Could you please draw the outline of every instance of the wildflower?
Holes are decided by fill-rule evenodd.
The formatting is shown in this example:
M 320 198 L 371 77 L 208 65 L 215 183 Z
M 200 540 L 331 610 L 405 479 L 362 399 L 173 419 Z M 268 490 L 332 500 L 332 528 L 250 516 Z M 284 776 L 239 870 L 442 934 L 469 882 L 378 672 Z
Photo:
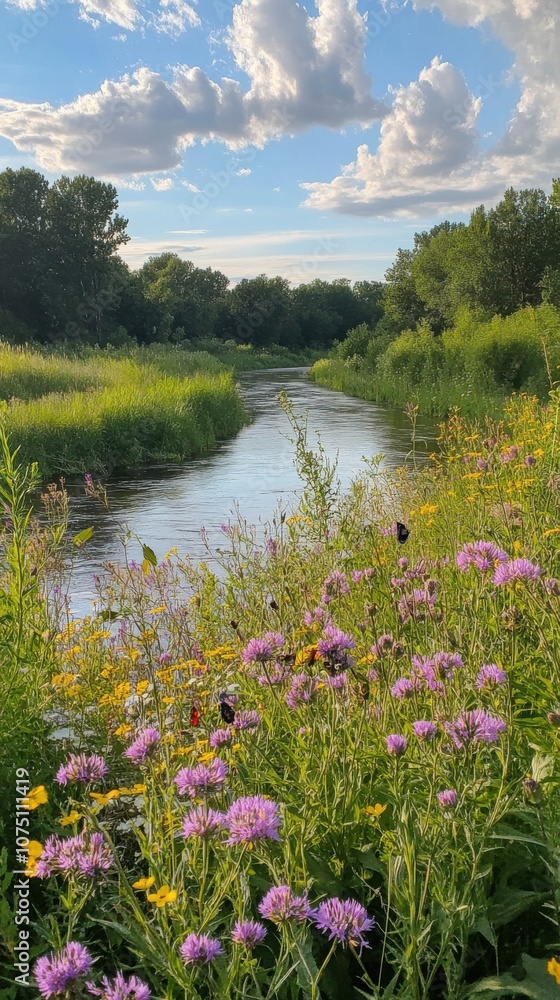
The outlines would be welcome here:
M 306 611 L 304 614 L 303 619 L 305 625 L 310 628 L 316 624 L 324 623 L 328 617 L 326 610 L 321 607 L 316 607 L 313 612 Z
M 334 676 L 328 676 L 325 680 L 325 684 L 329 687 L 334 690 L 339 690 L 346 686 L 348 682 L 348 675 L 346 672 L 342 672 Z
M 555 958 L 553 958 L 548 961 L 547 966 L 547 971 L 555 980 L 558 985 L 560 985 L 560 962 Z
M 365 808 L 364 812 L 369 816 L 376 819 L 380 817 L 387 808 L 387 804 L 383 805 L 379 803 L 376 803 L 375 806 L 369 806 Z
M 456 670 L 464 666 L 462 658 L 458 655 L 440 651 L 429 657 L 413 655 L 411 662 L 416 672 L 423 680 L 429 690 L 443 694 L 445 690 L 442 681 L 450 678 Z
M 62 839 L 55 835 L 48 837 L 45 843 L 43 852 L 37 866 L 37 875 L 42 878 L 49 876 L 56 872 L 66 875 L 73 874 L 77 876 L 84 875 L 92 877 L 101 872 L 109 869 L 113 862 L 113 856 L 101 833 L 94 833 L 88 834 L 84 832 L 70 838 Z
M 400 677 L 391 688 L 391 695 L 396 698 L 404 699 L 412 696 L 421 686 L 419 681 L 404 677 Z
M 228 773 L 228 766 L 217 757 L 207 765 L 200 764 L 193 768 L 184 768 L 179 771 L 175 778 L 179 796 L 188 794 L 192 798 L 199 794 L 216 792 L 222 788 Z
M 435 737 L 437 729 L 434 723 L 426 720 L 419 720 L 414 722 L 412 727 L 415 734 L 421 740 L 426 741 Z
M 103 1000 L 150 1000 L 151 992 L 149 988 L 144 982 L 134 975 L 130 976 L 127 980 L 120 970 L 111 981 L 105 976 L 101 979 L 102 986 L 97 986 L 91 982 L 86 982 L 86 987 L 89 993 L 99 997 Z
M 380 659 L 387 654 L 393 655 L 398 658 L 401 654 L 402 647 L 401 644 L 396 642 L 391 634 L 384 634 L 371 646 L 371 653 L 375 656 Z
M 479 742 L 492 743 L 497 741 L 501 733 L 505 731 L 506 725 L 502 719 L 490 715 L 483 710 L 479 709 L 461 714 L 455 722 L 445 724 L 445 728 L 458 749 L 464 749 L 466 744 Z
M 300 896 L 296 896 L 287 885 L 273 887 L 266 893 L 258 907 L 259 913 L 264 919 L 268 919 L 275 923 L 280 924 L 292 919 L 299 924 L 303 922 L 312 914 L 306 891 Z
M 499 686 L 507 683 L 507 673 L 495 664 L 482 665 L 478 674 L 476 684 L 477 688 L 486 688 Z
M 345 670 L 355 665 L 355 659 L 349 655 L 349 650 L 355 648 L 355 641 L 341 630 L 330 624 L 324 627 L 324 638 L 317 643 L 318 652 L 329 664 L 334 669 L 338 671 Z
M 44 785 L 33 787 L 30 791 L 21 801 L 22 807 L 31 811 L 48 802 L 48 795 Z
M 98 755 L 72 754 L 67 763 L 61 766 L 58 771 L 55 779 L 60 785 L 64 786 L 69 782 L 73 783 L 78 782 L 85 784 L 95 781 L 99 781 L 107 774 L 108 770 L 107 766 L 102 758 Z
M 235 718 L 235 728 L 240 731 L 257 728 L 261 722 L 261 717 L 257 711 L 246 710 L 236 713 Z
M 75 824 L 78 820 L 82 818 L 82 814 L 77 811 L 73 809 L 68 815 L 61 817 L 58 821 L 59 825 L 63 826 L 71 825 Z
M 101 833 L 91 833 L 88 837 L 84 835 L 84 846 L 81 854 L 78 858 L 78 872 L 92 877 L 99 872 L 106 870 L 111 867 L 113 860 L 113 856 Z
M 257 921 L 237 921 L 231 934 L 231 938 L 233 942 L 242 945 L 249 950 L 255 947 L 263 941 L 267 933 L 265 926 Z
M 159 908 L 161 908 L 169 903 L 174 902 L 177 898 L 177 894 L 176 890 L 170 888 L 169 885 L 165 884 L 153 893 L 148 893 L 147 896 L 148 901 L 153 902 Z
M 369 947 L 363 935 L 375 926 L 375 920 L 368 917 L 366 909 L 358 902 L 354 900 L 342 900 L 338 898 L 330 898 L 323 902 L 319 906 L 312 914 L 312 918 L 318 929 L 327 934 L 330 940 L 336 939 L 344 945 L 348 944 L 354 947 Z
M 209 735 L 209 744 L 211 748 L 215 750 L 222 746 L 231 743 L 233 736 L 232 730 L 228 727 L 215 730 Z
M 140 765 L 145 763 L 154 751 L 161 739 L 160 733 L 154 728 L 148 728 L 141 733 L 133 743 L 129 746 L 124 755 L 135 764 Z
M 502 565 L 498 566 L 494 574 L 493 581 L 497 586 L 503 586 L 514 582 L 523 580 L 529 582 L 537 581 L 542 573 L 540 567 L 532 563 L 527 558 L 513 559 Z
M 477 466 L 478 470 L 484 472 L 488 470 L 488 463 L 485 459 L 481 458 L 480 457 L 477 461 Z
M 506 553 L 492 542 L 479 541 L 466 543 L 457 556 L 456 563 L 460 570 L 466 572 L 471 565 L 481 572 L 485 572 L 496 567 L 497 564 L 507 562 L 508 557 Z
M 225 844 L 230 845 L 241 843 L 251 844 L 254 840 L 267 839 L 279 840 L 278 829 L 280 822 L 277 804 L 261 795 L 238 798 L 228 809 L 225 818 L 225 824 L 229 831 L 229 837 Z
M 155 876 L 149 876 L 151 877 L 142 878 L 133 883 L 132 887 L 137 890 L 148 890 L 155 882 Z
M 537 459 L 532 455 L 527 455 L 524 460 L 526 466 L 530 467 L 536 464 Z
M 291 671 L 288 666 L 284 666 L 277 662 L 274 662 L 274 667 L 271 673 L 267 674 L 258 675 L 257 678 L 259 685 L 264 686 L 274 686 L 282 684 L 285 681 L 292 676 Z
M 452 789 L 447 789 L 437 794 L 438 802 L 443 810 L 452 810 L 456 808 L 458 800 L 457 792 Z
M 417 588 L 413 590 L 412 594 L 405 595 L 398 601 L 398 607 L 401 620 L 405 625 L 411 618 L 419 621 L 424 621 L 435 605 L 437 598 L 437 592 L 438 586 L 436 581 L 427 581 L 426 587 L 422 589 Z
M 273 538 L 269 538 L 266 543 L 266 550 L 271 556 L 276 556 L 277 552 L 277 543 Z
M 398 734 L 392 734 L 387 737 L 386 740 L 387 749 L 390 754 L 394 756 L 402 756 L 406 751 L 408 744 L 406 737 Z
M 37 961 L 34 968 L 34 974 L 40 994 L 47 999 L 66 993 L 72 984 L 87 974 L 93 962 L 93 958 L 84 946 L 76 942 L 69 942 L 59 953 L 41 957 Z
M 187 937 L 179 949 L 181 957 L 185 965 L 200 963 L 210 963 L 224 953 L 221 945 L 219 941 L 207 935 L 191 933 Z
M 197 806 L 188 813 L 183 820 L 182 831 L 182 835 L 186 840 L 190 837 L 203 837 L 222 829 L 225 824 L 225 818 L 224 814 L 212 809 L 207 809 L 203 806 Z
M 370 580 L 374 575 L 376 571 L 372 568 L 368 568 L 361 570 L 353 571 L 351 575 L 352 581 L 357 584 L 362 582 L 364 580 Z
M 336 597 L 340 597 L 350 593 L 350 588 L 346 576 L 338 570 L 334 570 L 325 580 L 323 584 L 323 592 L 321 598 L 322 604 L 327 604 Z
M 265 662 L 273 657 L 274 653 L 284 645 L 284 637 L 279 633 L 275 633 L 269 632 L 262 639 L 256 638 L 251 640 L 242 652 L 241 657 L 246 664 L 250 664 L 260 662 Z
M 403 570 L 406 570 L 409 564 L 409 561 L 407 557 L 400 557 L 397 562 L 398 562 L 398 566 Z
M 285 700 L 289 708 L 296 709 L 299 705 L 308 703 L 312 695 L 316 689 L 316 682 L 314 678 L 310 678 L 305 673 L 293 674 L 290 690 L 286 693 Z
M 553 596 L 560 596 L 560 588 L 557 579 L 553 578 L 548 578 L 543 581 L 545 590 L 548 595 Z

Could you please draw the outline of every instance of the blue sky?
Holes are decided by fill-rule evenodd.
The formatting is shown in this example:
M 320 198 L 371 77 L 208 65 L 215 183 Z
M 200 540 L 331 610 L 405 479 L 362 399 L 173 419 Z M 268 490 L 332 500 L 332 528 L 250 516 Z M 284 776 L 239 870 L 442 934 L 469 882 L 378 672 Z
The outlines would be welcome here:
M 85 172 L 115 183 L 132 238 L 122 255 L 135 268 L 152 254 L 171 249 L 200 265 L 221 268 L 233 282 L 260 273 L 284 275 L 296 284 L 314 278 L 381 279 L 398 246 L 410 246 L 414 230 L 427 228 L 442 218 L 466 219 L 476 204 L 495 202 L 508 185 L 549 187 L 560 155 L 560 73 L 557 56 L 560 28 L 557 0 L 321 0 L 298 5 L 294 0 L 119 0 L 14 0 L 0 5 L 0 154 L 2 167 L 34 166 L 52 179 L 63 173 Z

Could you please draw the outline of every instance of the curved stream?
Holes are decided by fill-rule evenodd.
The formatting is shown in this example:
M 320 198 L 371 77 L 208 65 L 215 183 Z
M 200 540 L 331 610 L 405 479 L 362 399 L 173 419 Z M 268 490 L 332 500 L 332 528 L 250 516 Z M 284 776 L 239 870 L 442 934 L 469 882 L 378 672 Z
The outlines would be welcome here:
M 309 444 L 315 446 L 317 429 L 326 452 L 332 460 L 338 452 L 338 475 L 344 488 L 359 470 L 362 457 L 383 453 L 385 467 L 400 466 L 411 449 L 411 425 L 401 411 L 342 395 L 307 381 L 305 368 L 248 372 L 239 377 L 242 394 L 254 422 L 211 452 L 182 464 L 153 467 L 108 480 L 107 485 L 113 518 L 83 493 L 83 483 L 66 485 L 71 496 L 72 530 L 77 532 L 92 524 L 96 529 L 93 538 L 79 554 L 72 576 L 71 603 L 74 613 L 88 613 L 94 592 L 92 576 L 109 560 L 121 560 L 122 553 L 114 518 L 154 550 L 159 559 L 173 546 L 197 559 L 208 558 L 200 529 L 205 528 L 211 545 L 225 545 L 221 526 L 235 516 L 235 504 L 249 523 L 269 520 L 281 500 L 289 501 L 301 485 L 293 464 L 293 446 L 289 440 L 290 426 L 277 401 L 278 392 L 285 389 L 299 414 L 308 410 Z M 418 422 L 418 451 L 425 455 L 434 450 L 437 431 L 432 423 Z M 130 557 L 142 559 L 136 543 L 130 549 Z

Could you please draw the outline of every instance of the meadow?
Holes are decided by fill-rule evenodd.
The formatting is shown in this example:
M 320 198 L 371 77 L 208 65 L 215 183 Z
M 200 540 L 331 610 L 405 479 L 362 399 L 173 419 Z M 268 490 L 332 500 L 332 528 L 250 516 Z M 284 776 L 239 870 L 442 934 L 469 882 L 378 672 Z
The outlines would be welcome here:
M 441 451 L 426 469 L 388 472 L 371 459 L 346 494 L 341 492 L 332 463 L 309 442 L 286 397 L 281 400 L 292 425 L 304 490 L 298 508 L 278 513 L 263 537 L 241 520 L 223 526 L 229 541 L 216 571 L 171 552 L 158 564 L 147 539 L 128 539 L 122 561 L 101 581 L 91 616 L 71 621 L 64 600 L 65 567 L 87 542 L 87 534 L 68 539 L 65 491 L 51 487 L 44 495 L 44 516 L 33 520 L 30 502 L 37 485 L 37 470 L 19 465 L 3 437 L 0 488 L 5 507 L 0 639 L 5 664 L 0 683 L 0 709 L 2 805 L 6 900 L 0 905 L 4 998 L 31 996 L 120 1000 L 321 1000 L 423 1000 L 503 997 L 554 1000 L 560 996 L 559 689 L 559 392 L 544 404 L 527 395 L 513 396 L 499 420 L 470 421 L 454 413 L 442 428 Z M 30 879 L 31 917 L 24 953 L 12 907 L 18 907 L 13 828 L 15 809 L 29 820 L 15 858 Z M 15 984 L 13 963 L 27 954 L 31 989 Z M 109 502 L 101 484 L 85 483 L 93 502 Z
M 427 323 L 421 323 L 416 330 L 406 330 L 394 339 L 387 340 L 364 327 L 356 328 L 329 356 L 316 362 L 311 369 L 310 378 L 321 385 L 376 402 L 403 406 L 410 401 L 418 404 L 422 413 L 446 416 L 458 405 L 465 416 L 482 418 L 487 414 L 499 418 L 505 400 L 511 393 L 523 391 L 545 400 L 556 378 L 560 360 L 560 311 L 549 303 L 536 308 L 528 307 L 506 317 L 481 318 L 468 310 L 460 310 L 452 326 L 440 335 L 435 335 Z
M 81 356 L 70 357 L 60 354 L 43 354 L 32 349 L 1 346 L 0 351 L 0 399 L 4 401 L 0 419 L 24 462 L 37 462 L 43 479 L 82 473 L 108 473 L 158 462 L 182 460 L 210 449 L 219 441 L 236 434 L 248 420 L 231 373 L 217 359 L 204 352 L 135 351 L 134 356 L 116 356 L 116 352 L 84 351 Z

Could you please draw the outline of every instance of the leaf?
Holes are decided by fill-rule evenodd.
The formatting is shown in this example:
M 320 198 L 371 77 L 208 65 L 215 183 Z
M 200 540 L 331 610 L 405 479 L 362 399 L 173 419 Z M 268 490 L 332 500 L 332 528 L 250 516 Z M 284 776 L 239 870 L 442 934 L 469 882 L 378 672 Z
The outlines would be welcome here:
M 492 997 L 499 996 L 514 997 L 523 996 L 528 997 L 532 1000 L 559 1000 L 560 994 L 560 989 L 554 978 L 547 971 L 545 959 L 535 959 L 527 955 L 523 955 L 523 966 L 528 975 L 521 981 L 515 979 L 509 974 L 499 977 L 493 977 L 479 981 L 470 991 L 469 996 L 483 996 Z
M 144 561 L 148 562 L 152 566 L 157 566 L 157 558 L 153 550 L 147 545 L 143 545 L 142 548 L 143 557 Z
M 100 619 L 103 621 L 110 621 L 112 622 L 118 619 L 121 615 L 121 613 L 110 609 L 105 609 L 100 615 Z
M 84 529 L 73 537 L 72 542 L 77 548 L 81 547 L 90 540 L 94 533 L 94 527 L 89 527 Z
M 490 919 L 493 926 L 497 928 L 509 923 L 533 905 L 546 899 L 550 896 L 550 892 L 533 892 L 521 890 L 508 890 L 491 900 Z

